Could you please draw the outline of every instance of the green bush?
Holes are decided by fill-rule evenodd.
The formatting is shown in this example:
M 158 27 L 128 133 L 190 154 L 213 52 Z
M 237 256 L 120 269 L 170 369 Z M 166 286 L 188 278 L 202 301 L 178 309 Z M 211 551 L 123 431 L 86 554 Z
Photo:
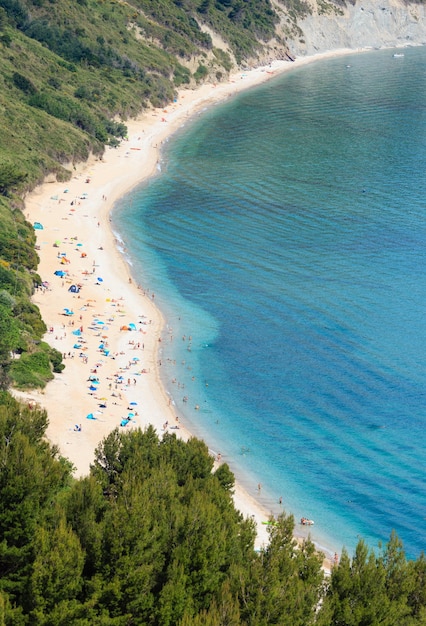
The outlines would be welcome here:
M 12 81 L 15 86 L 26 94 L 29 95 L 35 94 L 37 90 L 31 81 L 27 78 L 18 72 L 14 72 L 12 76 Z
M 52 380 L 53 376 L 49 357 L 46 352 L 39 351 L 32 354 L 24 353 L 17 359 L 12 362 L 9 372 L 14 385 L 19 389 L 38 388 L 44 388 L 48 381 Z
M 6 195 L 12 190 L 17 187 L 25 181 L 27 177 L 27 173 L 23 172 L 21 168 L 15 164 L 10 162 L 0 162 L 0 194 Z
M 190 73 L 189 69 L 182 66 L 178 66 L 175 70 L 174 75 L 174 83 L 176 87 L 178 87 L 185 84 L 189 84 L 190 82 Z
M 60 373 L 66 368 L 62 361 L 62 353 L 56 349 L 43 342 L 41 345 L 46 350 L 53 368 L 53 373 Z
M 41 317 L 40 311 L 37 306 L 27 300 L 21 299 L 16 304 L 13 311 L 15 317 L 20 323 L 22 328 L 31 334 L 32 337 L 39 339 L 43 336 L 47 329 L 45 324 Z
M 208 73 L 208 69 L 202 64 L 200 64 L 197 69 L 193 76 L 197 83 L 201 82 L 203 80 L 207 77 Z

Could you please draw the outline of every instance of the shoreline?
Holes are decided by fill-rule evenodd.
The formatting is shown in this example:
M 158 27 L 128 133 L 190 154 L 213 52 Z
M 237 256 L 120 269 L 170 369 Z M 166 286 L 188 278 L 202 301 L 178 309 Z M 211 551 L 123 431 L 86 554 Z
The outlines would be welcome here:
M 52 380 L 44 390 L 14 394 L 47 409 L 49 417 L 48 437 L 74 465 L 76 478 L 87 474 L 97 445 L 106 435 L 125 421 L 123 428 L 154 426 L 159 435 L 167 429 L 186 440 L 192 435 L 176 418 L 160 376 L 158 365 L 159 342 L 165 322 L 153 296 L 138 285 L 112 231 L 110 215 L 116 202 L 145 180 L 156 174 L 160 146 L 203 109 L 293 69 L 321 59 L 357 53 L 361 50 L 338 50 L 293 61 L 276 61 L 267 66 L 238 72 L 228 82 L 217 85 L 206 84 L 195 90 L 181 90 L 175 102 L 162 109 L 148 110 L 139 119 L 128 122 L 128 139 L 117 148 L 106 148 L 102 161 L 92 159 L 74 168 L 74 177 L 66 183 L 46 182 L 26 197 L 25 214 L 29 221 L 43 223 L 43 230 L 36 230 L 40 261 L 38 272 L 48 287 L 36 291 L 32 300 L 37 305 L 48 328 L 45 340 L 64 354 L 66 369 Z M 233 501 L 244 516 L 254 516 L 257 523 L 256 548 L 265 545 L 268 539 L 267 528 L 263 523 L 271 513 L 237 483 Z M 69 292 L 69 286 L 82 285 L 79 293 Z M 67 271 L 64 277 L 55 276 L 54 271 Z M 120 330 L 130 324 L 136 330 Z M 81 431 L 73 430 L 81 423 Z M 66 315 L 65 308 L 74 312 Z

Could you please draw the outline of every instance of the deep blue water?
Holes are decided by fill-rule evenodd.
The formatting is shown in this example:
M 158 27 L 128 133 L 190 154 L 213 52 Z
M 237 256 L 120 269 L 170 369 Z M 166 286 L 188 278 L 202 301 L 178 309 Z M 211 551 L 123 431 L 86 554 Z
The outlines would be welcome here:
M 124 199 L 114 213 L 115 225 L 127 243 L 138 282 L 152 290 L 168 322 L 162 353 L 162 375 L 181 419 L 227 461 L 254 496 L 258 482 L 262 483 L 261 501 L 276 513 L 280 495 L 287 511 L 316 520 L 311 535 L 321 545 L 339 550 L 344 544 L 351 552 L 361 536 L 375 549 L 395 528 L 409 556 L 417 556 L 426 546 L 425 446 L 424 441 L 426 373 L 426 48 L 405 49 L 403 58 L 393 58 L 391 50 L 377 51 L 318 62 L 290 72 L 204 112 L 173 139 L 162 153 L 162 173 Z

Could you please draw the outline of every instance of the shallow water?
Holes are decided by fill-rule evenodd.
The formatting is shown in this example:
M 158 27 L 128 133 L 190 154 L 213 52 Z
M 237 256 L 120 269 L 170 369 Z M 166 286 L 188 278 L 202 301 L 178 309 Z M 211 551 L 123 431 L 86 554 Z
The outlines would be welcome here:
M 352 550 L 361 536 L 374 548 L 396 528 L 409 556 L 417 556 L 425 546 L 426 495 L 423 432 L 425 418 L 426 278 L 425 249 L 426 145 L 426 48 L 408 49 L 397 59 L 387 50 L 316 62 L 270 81 L 204 113 L 174 138 L 163 152 L 162 173 L 122 200 L 114 214 L 114 223 L 126 241 L 138 281 L 153 290 L 168 322 L 162 353 L 162 374 L 180 417 L 230 464 L 251 493 L 262 483 L 261 501 L 277 513 L 280 495 L 288 511 L 315 519 L 313 536 L 321 545 Z

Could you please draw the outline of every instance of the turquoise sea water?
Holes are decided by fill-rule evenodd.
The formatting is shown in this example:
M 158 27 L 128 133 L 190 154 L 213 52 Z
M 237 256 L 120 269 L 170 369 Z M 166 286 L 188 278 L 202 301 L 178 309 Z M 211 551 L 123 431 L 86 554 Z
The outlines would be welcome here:
M 168 322 L 161 353 L 163 379 L 176 407 L 176 414 L 228 462 L 250 493 L 257 496 L 257 484 L 263 484 L 259 499 L 277 514 L 281 495 L 286 510 L 316 520 L 311 535 L 321 546 L 352 551 L 361 536 L 375 549 L 395 528 L 409 556 L 416 557 L 426 546 L 426 453 L 424 444 L 426 371 L 426 48 L 412 48 L 396 59 L 389 49 L 320 61 L 286 74 L 203 112 L 170 142 L 162 153 L 162 173 L 123 199 L 113 214 L 114 225 L 126 242 L 137 281 L 152 291 Z

